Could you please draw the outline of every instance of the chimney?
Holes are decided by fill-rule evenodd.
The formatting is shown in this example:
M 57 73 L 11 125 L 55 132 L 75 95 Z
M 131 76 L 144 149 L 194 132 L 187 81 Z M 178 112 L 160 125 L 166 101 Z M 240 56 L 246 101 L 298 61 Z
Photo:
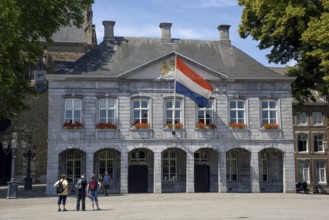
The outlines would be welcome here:
M 109 40 L 114 40 L 114 29 L 115 21 L 103 21 L 104 29 L 104 39 L 103 39 L 104 41 Z
M 161 42 L 164 43 L 171 43 L 171 29 L 172 23 L 160 23 L 161 33 Z
M 219 41 L 222 42 L 231 43 L 229 36 L 229 33 L 230 25 L 228 25 L 222 24 L 224 25 L 219 25 L 217 29 L 219 30 Z

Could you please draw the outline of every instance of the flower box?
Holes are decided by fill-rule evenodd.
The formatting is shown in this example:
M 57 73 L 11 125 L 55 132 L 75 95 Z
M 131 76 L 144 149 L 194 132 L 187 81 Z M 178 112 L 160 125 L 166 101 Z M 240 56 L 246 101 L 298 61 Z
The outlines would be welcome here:
M 114 124 L 110 123 L 99 123 L 95 126 L 99 129 L 115 129 L 118 127 Z
M 175 129 L 182 129 L 183 128 L 183 124 L 181 123 L 175 123 Z M 167 123 L 166 125 L 165 123 L 165 128 L 173 129 L 171 128 L 173 128 L 173 124 L 171 123 Z
M 74 123 L 64 123 L 63 127 L 69 129 L 76 129 L 83 128 L 83 124 L 78 122 Z
M 215 129 L 216 127 L 216 125 L 212 123 L 207 124 L 201 123 L 203 122 L 199 122 L 196 124 L 196 128 L 201 129 Z
M 149 129 L 150 128 L 150 124 L 148 123 L 136 123 L 132 126 L 135 127 L 137 129 Z
M 242 123 L 238 123 L 232 122 L 230 124 L 230 128 L 237 129 L 243 129 L 247 127 L 247 125 Z
M 277 124 L 264 124 L 262 125 L 264 129 L 278 129 L 279 127 L 279 125 Z

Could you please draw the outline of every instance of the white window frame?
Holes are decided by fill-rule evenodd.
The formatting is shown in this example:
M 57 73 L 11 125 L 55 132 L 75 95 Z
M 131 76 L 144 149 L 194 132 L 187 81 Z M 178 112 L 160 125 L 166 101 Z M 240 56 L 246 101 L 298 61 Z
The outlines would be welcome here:
M 178 181 L 177 176 L 177 152 L 168 150 L 162 153 L 162 181 L 165 182 L 174 182 Z
M 296 125 L 301 126 L 306 126 L 307 124 L 307 116 L 305 112 L 296 112 Z
M 322 152 L 323 154 L 324 150 L 324 133 L 313 133 L 313 142 L 314 152 Z M 323 137 L 321 138 L 318 137 Z
M 65 98 L 65 106 L 64 119 L 65 123 L 69 123 L 73 124 L 78 123 L 82 123 L 82 99 L 78 98 Z M 72 115 L 68 116 L 69 112 Z M 75 116 L 79 113 L 80 116 Z
M 184 124 L 183 123 L 183 103 L 182 99 L 175 99 L 175 107 L 173 104 L 174 98 L 166 98 L 164 101 L 164 107 L 165 109 L 164 114 L 165 112 L 164 119 L 164 124 L 172 124 L 173 116 L 172 116 L 173 111 L 175 112 L 174 121 L 175 124 L 180 123 Z M 167 105 L 169 102 L 170 106 L 168 107 Z M 179 106 L 176 105 L 179 104 Z
M 296 134 L 297 138 L 296 137 L 297 144 L 297 151 L 302 153 L 304 152 L 308 152 L 309 150 L 309 134 L 307 133 L 300 132 Z M 304 145 L 306 149 L 304 150 L 300 150 L 299 143 L 300 145 L 300 141 L 306 141 L 306 142 L 305 146 L 303 143 L 303 147 Z
M 316 176 L 315 183 L 325 184 L 327 183 L 326 176 L 326 160 L 315 160 L 315 174 Z M 323 164 L 323 167 L 319 167 L 320 162 L 321 163 Z
M 209 100 L 207 106 L 204 107 L 198 106 L 197 113 L 197 122 L 203 123 L 205 125 L 214 124 L 214 102 L 213 100 Z
M 101 123 L 110 123 L 114 125 L 116 125 L 117 121 L 117 103 L 116 99 L 110 98 L 100 98 L 98 101 L 99 110 L 98 113 L 98 122 Z M 105 112 L 105 117 L 102 117 L 102 113 L 100 112 Z M 105 102 L 105 107 L 104 105 L 103 107 L 101 102 Z
M 238 174 L 238 153 L 235 151 L 229 151 L 226 156 L 227 170 L 227 181 L 230 182 L 237 182 L 239 181 Z
M 246 124 L 246 101 L 241 99 L 233 99 L 235 100 L 230 100 L 229 103 L 230 121 L 230 123 Z M 231 107 L 231 103 L 234 103 L 235 105 L 235 107 Z M 243 103 L 243 107 L 240 108 L 239 105 L 241 103 Z M 241 118 L 239 115 L 242 111 L 243 115 Z
M 135 98 L 133 99 L 132 100 L 132 125 L 134 125 L 137 123 L 149 123 L 150 125 L 150 99 L 148 98 Z M 144 102 L 148 103 L 147 104 L 147 106 L 143 106 Z M 139 106 L 135 107 L 135 103 L 139 104 L 137 105 Z M 146 112 L 147 116 L 144 116 Z M 137 113 L 137 115 L 134 114 Z
M 109 172 L 108 173 L 111 178 L 113 182 L 114 178 L 114 167 L 115 157 L 114 152 L 107 150 L 105 151 L 101 151 L 98 155 L 99 162 L 98 160 L 99 167 L 98 170 L 98 174 L 99 178 L 101 176 L 103 177 L 105 173 L 105 172 Z M 101 162 L 104 161 L 105 165 L 104 168 L 102 165 L 101 167 Z
M 300 181 L 304 180 L 309 183 L 310 177 L 309 167 L 310 165 L 308 160 L 298 160 L 298 179 L 299 177 L 298 181 Z
M 261 182 L 268 182 L 269 180 L 269 158 L 267 153 L 265 152 L 261 152 L 260 155 L 259 172 L 260 183 Z
M 261 124 L 262 126 L 265 124 L 278 124 L 278 101 L 276 100 L 270 99 L 266 99 L 268 100 L 261 100 Z M 275 103 L 275 107 L 271 107 L 271 104 Z M 264 104 L 268 105 L 266 106 L 268 107 L 263 107 Z M 273 112 L 275 115 L 274 117 L 272 114 Z M 265 117 L 264 118 L 264 113 L 267 116 Z
M 323 116 L 322 112 L 312 112 L 312 125 L 315 126 L 319 126 L 323 125 Z

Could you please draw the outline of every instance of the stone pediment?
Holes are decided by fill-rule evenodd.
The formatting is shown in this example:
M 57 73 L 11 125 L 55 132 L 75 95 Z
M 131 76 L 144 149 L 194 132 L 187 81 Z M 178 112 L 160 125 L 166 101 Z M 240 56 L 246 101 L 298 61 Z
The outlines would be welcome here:
M 118 78 L 130 79 L 161 80 L 173 80 L 175 73 L 175 57 L 178 56 L 193 70 L 205 79 L 210 80 L 227 80 L 229 77 L 223 74 L 209 68 L 189 58 L 175 52 L 170 53 L 163 56 L 150 61 L 142 65 L 128 71 L 118 76 Z

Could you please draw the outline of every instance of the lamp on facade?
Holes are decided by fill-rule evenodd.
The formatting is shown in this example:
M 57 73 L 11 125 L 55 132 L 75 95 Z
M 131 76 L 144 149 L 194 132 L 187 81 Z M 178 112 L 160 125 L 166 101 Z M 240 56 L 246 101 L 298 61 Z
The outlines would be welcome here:
M 18 143 L 17 140 L 18 136 L 17 132 L 13 132 L 12 135 L 12 139 L 9 144 L 9 142 L 6 136 L 2 142 L 3 149 L 5 154 L 8 155 L 11 151 L 11 178 L 9 182 L 8 181 L 7 199 L 13 199 L 17 198 L 18 183 L 15 179 L 16 165 L 16 151 L 18 147 Z
M 27 162 L 27 172 L 26 176 L 24 180 L 24 189 L 27 190 L 32 190 L 32 186 L 31 169 L 31 159 L 33 159 L 35 155 L 34 150 L 35 150 L 35 146 L 33 146 L 31 140 L 31 136 L 29 135 L 27 135 L 25 140 L 22 140 L 21 142 L 21 146 L 23 150 L 24 150 L 23 155 L 28 161 Z

